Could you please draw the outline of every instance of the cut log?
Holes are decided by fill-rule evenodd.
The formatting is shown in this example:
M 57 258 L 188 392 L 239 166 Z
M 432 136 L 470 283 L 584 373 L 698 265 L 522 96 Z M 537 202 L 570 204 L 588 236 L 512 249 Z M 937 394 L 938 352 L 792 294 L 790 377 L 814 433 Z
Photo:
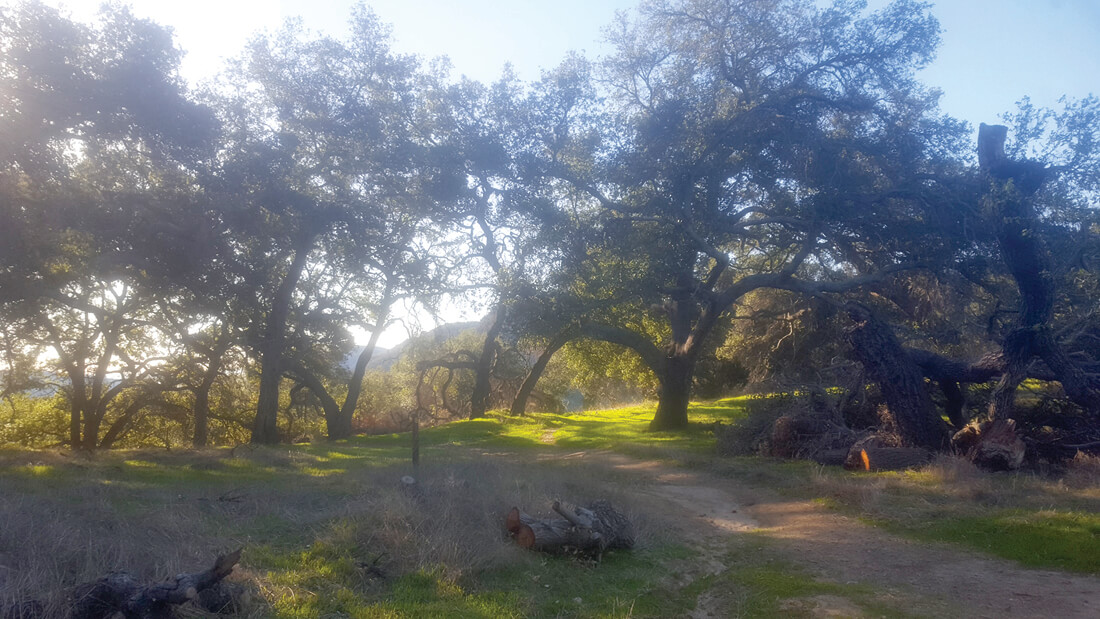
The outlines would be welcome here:
M 853 444 L 849 449 L 843 463 L 844 468 L 848 470 L 864 470 L 862 453 L 864 449 L 874 448 L 883 448 L 896 446 L 890 443 L 887 438 L 873 434 L 864 437 Z
M 570 551 L 597 554 L 609 548 L 631 548 L 635 540 L 634 529 L 629 520 L 606 501 L 595 501 L 587 507 L 568 507 L 556 500 L 552 509 L 564 518 L 534 518 L 515 507 L 506 515 L 505 526 L 520 547 L 547 552 L 559 552 Z
M 182 604 L 197 598 L 200 592 L 216 585 L 231 572 L 240 558 L 241 548 L 234 552 L 217 558 L 212 568 L 201 572 L 178 575 L 174 578 L 159 584 L 144 586 L 139 585 L 132 576 L 124 572 L 114 572 L 96 581 L 78 586 L 71 595 L 71 619 L 103 619 L 120 614 L 127 619 L 138 619 L 162 617 L 167 616 L 170 606 Z
M 829 449 L 818 451 L 812 456 L 812 460 L 817 463 L 828 466 L 844 466 L 849 450 L 847 449 Z
M 860 459 L 861 469 L 867 471 L 885 471 L 902 470 L 923 465 L 931 460 L 932 452 L 919 448 L 893 447 L 869 447 L 860 450 Z
M 591 503 L 587 508 L 578 506 L 566 507 L 559 501 L 554 502 L 553 509 L 568 520 L 579 529 L 588 529 L 593 531 L 598 535 L 602 549 L 611 548 L 630 548 L 634 546 L 635 535 L 632 523 L 621 513 L 614 508 L 609 502 L 601 500 Z

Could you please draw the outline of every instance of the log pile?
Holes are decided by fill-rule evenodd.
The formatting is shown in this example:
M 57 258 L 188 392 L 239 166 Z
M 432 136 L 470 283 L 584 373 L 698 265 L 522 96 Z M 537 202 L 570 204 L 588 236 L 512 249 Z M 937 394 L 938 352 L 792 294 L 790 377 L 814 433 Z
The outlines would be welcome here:
M 628 549 L 634 546 L 635 535 L 632 523 L 608 502 L 603 500 L 593 502 L 586 507 L 565 505 L 558 501 L 554 502 L 552 508 L 561 518 L 535 518 L 513 507 L 507 515 L 505 521 L 506 528 L 520 547 L 543 552 L 574 552 L 599 556 L 604 550 L 620 548 Z

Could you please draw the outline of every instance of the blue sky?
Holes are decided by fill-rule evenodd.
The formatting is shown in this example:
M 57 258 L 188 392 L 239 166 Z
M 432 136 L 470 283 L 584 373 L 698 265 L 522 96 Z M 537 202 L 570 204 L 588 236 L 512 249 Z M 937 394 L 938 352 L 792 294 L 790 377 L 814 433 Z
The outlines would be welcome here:
M 933 9 L 945 32 L 937 61 L 922 74 L 923 81 L 942 90 L 944 110 L 973 124 L 995 120 L 998 114 L 1012 109 L 1016 101 L 1027 94 L 1039 105 L 1055 105 L 1062 94 L 1079 98 L 1100 90 L 1100 0 L 938 0 Z M 554 66 L 568 50 L 585 50 L 590 57 L 602 54 L 601 31 L 618 10 L 634 7 L 636 0 L 376 0 L 368 3 L 384 21 L 393 24 L 396 49 L 430 58 L 448 54 L 457 73 L 488 82 L 498 77 L 505 62 L 511 62 L 522 78 L 537 79 L 540 69 Z M 196 81 L 217 71 L 222 57 L 233 55 L 257 30 L 276 28 L 286 18 L 301 16 L 310 29 L 340 34 L 354 0 L 196 0 L 181 2 L 161 0 L 131 0 L 136 13 L 175 28 L 179 45 L 188 52 L 184 67 L 185 76 Z M 53 4 L 64 4 L 78 18 L 90 18 L 101 0 L 49 0 Z M 886 4 L 886 0 L 869 0 L 872 8 Z

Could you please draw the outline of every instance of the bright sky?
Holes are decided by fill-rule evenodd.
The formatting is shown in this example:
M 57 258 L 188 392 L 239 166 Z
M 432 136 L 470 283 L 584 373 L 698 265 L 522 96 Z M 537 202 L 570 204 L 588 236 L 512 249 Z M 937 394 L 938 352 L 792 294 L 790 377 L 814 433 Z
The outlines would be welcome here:
M 1100 91 L 1100 0 L 939 0 L 932 9 L 943 27 L 942 44 L 937 60 L 922 75 L 924 82 L 943 91 L 942 107 L 949 113 L 972 123 L 995 121 L 1001 113 L 1014 109 L 1015 101 L 1028 94 L 1037 105 L 1055 106 L 1060 96 L 1083 97 Z M 592 58 L 608 50 L 601 43 L 603 27 L 611 22 L 616 11 L 633 7 L 637 0 L 375 0 L 368 2 L 383 21 L 392 24 L 396 50 L 428 58 L 450 56 L 456 74 L 488 82 L 498 78 L 505 63 L 511 63 L 522 79 L 538 79 L 541 69 L 554 67 L 568 50 L 584 50 Z M 136 14 L 173 27 L 179 46 L 187 52 L 182 69 L 185 77 L 195 83 L 218 72 L 224 58 L 235 55 L 255 31 L 278 28 L 284 19 L 301 16 L 309 29 L 340 35 L 355 0 L 129 0 Z M 63 5 L 76 19 L 91 20 L 102 0 L 46 0 L 48 4 Z M 446 311 L 449 320 L 473 320 L 469 307 Z M 404 339 L 403 329 L 394 329 L 383 335 L 385 347 Z M 869 0 L 871 8 L 884 6 L 888 0 Z
M 1100 0 L 938 0 L 933 10 L 945 31 L 938 59 L 923 75 L 925 82 L 944 90 L 943 106 L 949 113 L 974 123 L 994 120 L 1025 94 L 1041 105 L 1054 105 L 1063 93 L 1079 98 L 1100 90 Z M 395 48 L 428 58 L 449 55 L 457 73 L 484 81 L 496 79 L 505 63 L 510 61 L 522 78 L 536 79 L 540 69 L 555 66 L 567 50 L 584 50 L 595 57 L 606 49 L 601 43 L 601 29 L 612 20 L 615 11 L 634 7 L 636 0 L 374 0 L 368 3 L 383 20 L 394 25 Z M 129 0 L 136 13 L 174 27 L 179 45 L 188 52 L 183 67 L 185 76 L 195 82 L 217 71 L 223 57 L 234 55 L 255 31 L 277 28 L 285 18 L 301 16 L 309 29 L 340 34 L 355 0 Z M 76 18 L 89 19 L 101 0 L 47 0 L 53 5 L 65 5 Z M 886 4 L 886 0 L 870 0 L 871 8 Z

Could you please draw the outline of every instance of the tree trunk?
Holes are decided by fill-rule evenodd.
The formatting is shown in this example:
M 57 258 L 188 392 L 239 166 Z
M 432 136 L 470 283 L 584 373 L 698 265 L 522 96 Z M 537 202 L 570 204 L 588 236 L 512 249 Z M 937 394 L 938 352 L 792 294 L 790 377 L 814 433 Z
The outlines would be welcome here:
M 265 324 L 261 349 L 261 369 L 257 409 L 250 442 L 260 444 L 274 444 L 280 441 L 277 426 L 279 391 L 283 370 L 281 365 L 284 352 L 286 330 L 293 293 L 297 286 L 312 248 L 313 237 L 309 237 L 296 251 L 289 267 L 274 296 L 271 309 Z
M 372 331 L 368 342 L 357 358 L 355 367 L 349 380 L 347 396 L 338 414 L 336 427 L 330 424 L 327 431 L 329 440 L 351 438 L 353 431 L 353 420 L 362 389 L 363 378 L 388 318 L 391 301 L 390 292 L 388 288 L 381 303 L 381 310 L 375 321 L 375 327 Z
M 553 355 L 575 335 L 571 329 L 560 333 L 550 340 L 547 346 L 539 356 L 518 390 L 509 413 L 514 416 L 520 416 L 524 415 L 527 403 L 537 383 Z
M 966 425 L 967 421 L 964 412 L 966 404 L 966 399 L 965 394 L 958 382 L 946 380 L 939 381 L 940 388 L 945 398 L 945 411 L 952 425 L 956 429 L 960 429 Z
M 288 375 L 300 385 L 306 388 L 317 397 L 324 412 L 329 440 L 335 440 L 334 431 L 339 432 L 341 428 L 340 406 L 330 394 L 319 377 L 299 363 L 284 361 L 287 366 Z M 344 436 L 350 435 L 350 419 L 347 432 Z
M 1034 356 L 1040 357 L 1052 371 L 1070 399 L 1087 410 L 1100 409 L 1100 382 L 1090 377 L 1065 352 L 1049 331 L 1056 297 L 1049 250 L 1044 244 L 1032 199 L 1051 172 L 1037 161 L 1009 161 L 1003 150 L 1008 128 L 982 124 L 979 129 L 978 146 L 980 168 L 990 176 L 991 188 L 984 197 L 984 206 L 994 222 L 1001 256 L 1016 282 L 1020 295 L 1020 316 L 1017 329 L 1008 335 L 1004 344 L 1007 369 L 994 392 L 990 412 L 994 420 L 1006 420 L 1012 417 L 1016 388 L 1026 375 L 1028 365 Z
M 223 341 L 217 344 L 208 357 L 208 364 L 199 386 L 195 392 L 195 401 L 193 414 L 195 426 L 193 436 L 193 446 L 197 448 L 206 447 L 208 440 L 209 432 L 208 428 L 209 422 L 209 395 L 213 385 L 220 373 L 222 358 L 230 346 L 230 338 L 223 332 Z
M 69 423 L 70 443 L 73 449 L 79 449 L 82 445 L 82 437 L 81 430 L 83 413 L 86 407 L 85 387 L 82 380 L 71 380 L 72 392 L 70 398 L 70 418 Z
M 482 418 L 490 405 L 490 376 L 497 345 L 496 340 L 504 325 L 506 311 L 502 305 L 498 305 L 492 322 L 486 336 L 484 345 L 476 367 L 475 383 L 471 397 L 471 404 L 470 419 Z
M 105 403 L 95 403 L 90 407 L 91 411 L 86 409 L 84 417 L 83 440 L 82 446 L 88 450 L 93 450 L 97 448 L 99 444 L 99 433 L 103 417 L 105 413 Z
M 658 406 L 654 417 L 649 426 L 650 431 L 680 430 L 688 427 L 688 408 L 696 362 L 694 356 L 689 353 L 668 356 L 663 372 L 657 376 L 660 382 Z
M 946 429 L 936 413 L 925 387 L 923 375 L 918 367 L 904 351 L 889 325 L 877 319 L 868 308 L 851 302 L 846 308 L 849 316 L 856 324 L 847 330 L 846 334 L 856 357 L 863 365 L 868 375 L 880 388 L 903 441 L 911 445 L 937 450 L 942 448 L 946 441 Z

